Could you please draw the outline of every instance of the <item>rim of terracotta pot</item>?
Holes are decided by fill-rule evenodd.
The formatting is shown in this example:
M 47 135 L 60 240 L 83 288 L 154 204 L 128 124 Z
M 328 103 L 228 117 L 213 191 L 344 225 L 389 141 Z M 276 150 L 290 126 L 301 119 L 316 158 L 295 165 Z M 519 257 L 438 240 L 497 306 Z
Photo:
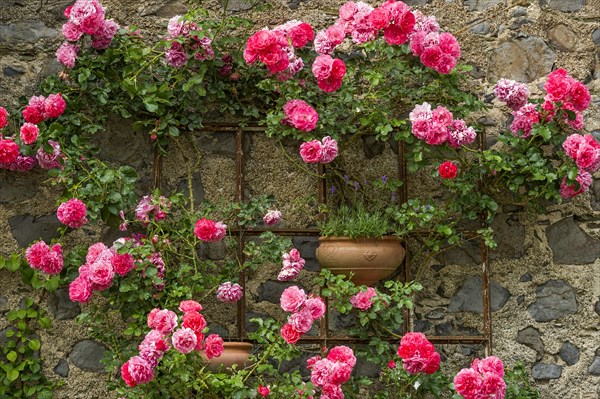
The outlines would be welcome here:
M 381 241 L 379 240 L 390 241 L 398 241 L 402 240 L 398 237 L 393 235 L 386 235 L 381 237 L 365 237 L 351 238 L 347 236 L 320 236 L 318 241 L 367 241 L 374 240 Z

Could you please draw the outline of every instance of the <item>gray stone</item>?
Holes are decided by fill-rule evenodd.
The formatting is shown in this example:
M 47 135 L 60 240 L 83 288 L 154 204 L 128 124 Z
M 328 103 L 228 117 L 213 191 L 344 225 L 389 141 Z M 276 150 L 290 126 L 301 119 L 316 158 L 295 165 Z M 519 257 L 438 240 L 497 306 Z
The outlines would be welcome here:
M 448 312 L 464 312 L 483 313 L 482 288 L 482 280 L 481 276 L 472 276 L 467 278 L 462 286 L 452 299 L 448 308 Z M 494 281 L 490 279 L 491 311 L 499 311 L 507 302 L 511 295 L 509 291 Z
M 546 229 L 546 233 L 549 245 L 553 251 L 554 255 L 553 259 L 555 263 L 577 265 L 593 263 L 600 255 L 600 243 L 582 230 L 572 217 L 567 217 L 551 225 Z
M 481 254 L 481 247 L 477 242 L 471 241 L 467 241 L 463 243 L 462 247 L 453 247 L 439 255 L 437 257 L 440 262 L 445 265 L 455 264 L 462 265 L 474 265 L 481 264 L 482 259 Z
M 258 302 L 267 301 L 275 304 L 279 304 L 281 295 L 284 290 L 289 287 L 294 286 L 298 286 L 303 289 L 303 287 L 294 282 L 287 282 L 268 280 L 258 286 Z
M 523 295 L 519 295 L 517 298 L 517 304 L 520 305 L 524 302 L 525 298 Z
M 42 216 L 20 215 L 11 217 L 9 220 L 9 224 L 11 228 L 13 237 L 21 247 L 26 247 L 36 240 L 42 239 L 48 243 L 50 242 L 52 238 L 57 238 L 61 236 L 56 230 L 63 225 L 58 220 L 55 214 Z
M 596 46 L 600 46 L 600 27 L 592 32 L 592 39 L 594 43 Z
M 594 309 L 597 314 L 600 315 L 600 297 L 599 299 L 596 303 Z
M 153 149 L 147 133 L 142 131 L 134 131 L 131 127 L 132 120 L 118 117 L 115 117 L 110 119 L 103 134 L 97 134 L 92 137 L 92 143 L 100 149 L 98 156 L 103 159 L 109 161 L 132 166 L 141 176 L 144 167 L 149 168 L 153 161 Z
M 571 366 L 575 364 L 579 361 L 580 357 L 580 351 L 576 346 L 571 343 L 567 341 L 568 342 L 564 342 L 559 351 L 559 356 L 567 365 Z
M 9 306 L 8 305 L 8 301 L 5 296 L 0 296 L 0 313 L 4 313 L 10 310 Z
M 566 282 L 562 280 L 549 280 L 548 282 L 536 288 L 536 300 L 528 307 L 528 311 L 533 318 L 539 322 L 545 322 L 558 319 L 577 312 L 577 305 L 576 296 L 572 287 Z
M 20 174 L 16 177 L 14 172 L 0 171 L 0 181 L 2 181 L 2 188 L 0 191 L 0 204 L 4 204 L 17 203 L 35 197 L 38 191 L 37 187 L 41 184 L 42 178 L 37 179 L 37 174 L 33 173 Z
M 24 74 L 26 70 L 22 67 L 18 66 L 7 66 L 3 68 L 3 74 L 8 77 L 18 76 Z
M 252 7 L 256 2 L 249 0 L 220 0 L 220 2 L 224 8 L 228 11 L 232 11 L 236 12 L 241 11 L 246 11 L 252 8 Z M 295 0 L 296 5 L 296 9 L 301 0 Z
M 465 5 L 468 7 L 469 11 L 480 11 L 485 10 L 494 6 L 500 3 L 504 3 L 504 0 L 465 0 Z
M 544 6 L 548 6 L 556 10 L 566 12 L 572 12 L 577 11 L 581 9 L 583 5 L 585 0 L 540 0 L 540 5 Z
M 597 353 L 593 360 L 588 369 L 588 372 L 593 375 L 598 376 L 600 376 L 600 355 L 599 357 Z
M 508 28 L 512 30 L 517 30 L 517 31 L 521 29 L 523 25 L 529 24 L 533 23 L 533 21 L 525 17 L 518 17 L 514 19 L 513 19 L 509 25 Z M 517 32 L 517 37 L 521 37 L 520 35 L 522 34 L 518 33 Z
M 451 324 L 447 322 L 435 325 L 434 329 L 435 331 L 435 335 L 440 336 L 448 336 L 452 335 L 452 331 L 453 329 Z
M 316 249 L 319 245 L 317 237 L 313 236 L 294 236 L 292 240 L 294 247 L 298 249 L 301 255 L 305 260 L 305 264 L 304 269 L 308 271 L 316 272 L 320 271 L 320 266 L 316 258 Z
M 82 340 L 75 344 L 68 357 L 71 363 L 82 370 L 100 373 L 104 372 L 104 367 L 100 362 L 103 357 L 107 349 L 104 345 L 92 340 Z
M 592 184 L 590 188 L 591 200 L 591 205 L 593 210 L 600 210 L 600 180 L 596 179 Z M 598 64 L 598 75 L 597 79 L 600 79 L 600 64 Z M 1 196 L 2 194 L 0 192 L 0 203 L 1 201 Z
M 228 338 L 229 337 L 229 333 L 228 329 L 221 325 L 217 323 L 211 323 L 206 326 L 210 329 L 206 335 L 213 334 L 217 334 L 222 337 L 224 338 Z
M 526 346 L 536 351 L 536 361 L 540 361 L 543 357 L 545 348 L 539 332 L 537 329 L 531 326 L 528 326 L 518 332 L 516 340 L 517 342 Z
M 501 213 L 496 215 L 492 224 L 492 227 L 494 231 L 494 239 L 496 240 L 497 246 L 493 251 L 490 251 L 490 258 L 493 259 L 507 258 L 516 259 L 522 257 L 525 253 L 525 227 L 519 222 L 517 214 L 511 214 Z
M 256 332 L 258 328 L 258 324 L 250 320 L 254 319 L 261 319 L 265 320 L 273 317 L 270 316 L 265 314 L 253 312 L 247 312 L 245 316 L 245 331 L 248 333 L 252 333 Z
M 519 282 L 528 282 L 532 281 L 532 275 L 530 273 L 526 273 L 522 275 L 519 280 L 521 281 Z
M 382 154 L 385 148 L 385 142 L 376 139 L 375 136 L 370 135 L 366 136 L 363 136 L 362 140 L 363 142 L 363 150 L 365 155 L 367 159 L 371 159 L 376 156 Z
M 517 6 L 512 9 L 511 8 L 510 15 L 512 17 L 519 17 L 524 16 L 526 15 L 528 10 L 527 9 L 526 7 L 518 6 Z
M 378 378 L 381 372 L 381 368 L 378 364 L 370 362 L 358 356 L 355 367 L 352 374 L 356 377 L 365 376 L 371 378 Z
M 515 80 L 522 82 L 530 82 L 544 76 L 550 72 L 556 58 L 555 54 L 547 45 L 542 38 L 532 36 L 505 42 L 496 47 L 490 54 L 488 61 L 488 81 L 496 81 L 502 77 Z
M 162 7 L 157 10 L 154 14 L 159 17 L 165 18 L 169 18 L 177 15 L 181 15 L 185 14 L 188 10 L 187 5 L 183 1 L 177 0 L 169 2 Z
M 222 260 L 226 258 L 227 254 L 225 243 L 224 241 L 218 241 L 220 242 L 207 243 L 207 255 L 208 259 L 213 260 Z
M 275 361 L 271 359 L 271 363 L 276 367 L 278 367 L 278 370 L 283 373 L 287 373 L 291 372 L 295 370 L 299 370 L 301 375 L 305 377 L 309 377 L 310 373 L 306 366 L 308 359 L 314 355 L 314 354 L 307 352 L 303 352 L 301 356 L 294 358 L 290 360 L 284 360 L 279 364 Z
M 356 326 L 357 317 L 353 314 L 343 314 L 339 313 L 336 309 L 329 310 L 328 325 L 328 330 L 333 331 L 345 330 L 352 327 Z
M 477 24 L 470 28 L 470 29 L 474 34 L 481 35 L 485 35 L 489 33 L 490 31 L 491 25 L 486 21 L 483 22 L 478 24 Z
M 48 28 L 42 21 L 29 21 L 22 21 L 14 23 L 0 23 L 0 44 L 5 43 L 11 44 L 14 43 L 34 43 L 41 39 L 58 37 L 59 32 L 55 29 Z
M 221 132 L 203 132 L 197 136 L 197 143 L 200 148 L 208 152 L 220 155 L 235 157 L 236 153 L 236 137 L 235 133 Z
M 424 333 L 430 330 L 431 326 L 431 324 L 429 320 L 424 320 L 420 319 L 418 320 L 413 320 L 413 331 L 417 332 L 421 332 Z
M 558 24 L 560 25 L 555 26 L 548 31 L 548 36 L 550 40 L 555 47 L 560 50 L 566 51 L 570 51 L 574 50 L 579 40 L 579 39 L 572 29 L 567 26 L 563 24 Z
M 55 367 L 54 366 L 53 372 L 61 377 L 66 378 L 68 378 L 69 372 L 69 367 L 68 363 L 66 359 L 61 359 Z
M 427 313 L 426 318 L 434 320 L 440 320 L 444 318 L 446 314 L 444 309 L 442 308 L 436 308 Z
M 49 299 L 49 309 L 52 314 L 59 320 L 66 320 L 74 318 L 81 313 L 80 305 L 78 303 L 70 301 L 68 289 L 64 288 L 63 289 L 59 289 L 55 292 L 51 293 Z
M 410 6 L 420 6 L 425 5 L 431 2 L 431 0 L 406 0 L 405 3 Z
M 562 366 L 550 364 L 538 363 L 532 367 L 532 377 L 537 380 L 544 380 L 557 379 L 561 377 L 562 371 Z

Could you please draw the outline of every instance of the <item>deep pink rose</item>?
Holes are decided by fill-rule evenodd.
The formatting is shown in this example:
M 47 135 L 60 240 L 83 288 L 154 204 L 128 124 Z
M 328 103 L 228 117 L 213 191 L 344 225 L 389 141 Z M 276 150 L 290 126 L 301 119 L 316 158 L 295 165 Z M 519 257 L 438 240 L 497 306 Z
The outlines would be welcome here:
M 344 363 L 353 368 L 356 364 L 356 358 L 351 348 L 341 345 L 342 346 L 337 346 L 331 349 L 327 355 L 327 359 L 331 361 L 336 361 Z
M 500 377 L 504 377 L 504 367 L 503 363 L 501 359 L 495 356 L 489 356 L 483 359 L 474 359 L 471 366 L 473 369 L 482 374 L 487 373 L 493 373 L 499 375 Z
M 115 253 L 111 261 L 114 270 L 118 275 L 123 276 L 127 275 L 131 270 L 135 269 L 136 265 L 135 266 L 135 261 L 132 255 L 128 253 L 121 254 Z
M 39 134 L 39 129 L 36 125 L 31 123 L 25 122 L 20 129 L 20 138 L 23 143 L 28 145 L 32 144 L 36 142 Z
M 7 110 L 3 107 L 0 106 L 0 129 L 1 129 L 8 125 L 8 115 L 9 117 Z
M 319 118 L 318 113 L 308 104 L 302 100 L 289 100 L 284 106 L 283 110 L 286 118 L 285 118 L 284 122 L 290 124 L 296 128 L 303 131 L 311 131 L 315 128 Z
M 202 310 L 203 308 L 201 304 L 193 300 L 185 300 L 180 302 L 179 306 L 179 310 L 185 313 L 190 312 L 198 312 Z
M 283 339 L 289 344 L 294 344 L 300 339 L 301 335 L 301 333 L 294 329 L 293 326 L 288 323 L 286 323 L 281 327 L 280 334 Z
M 146 360 L 139 356 L 134 356 L 127 361 L 121 368 L 121 375 L 126 384 L 132 387 L 136 386 L 136 385 L 150 382 L 154 377 L 154 371 L 150 364 Z
M 85 204 L 81 200 L 74 198 L 63 203 L 58 207 L 57 212 L 57 216 L 60 222 L 64 224 L 69 227 L 76 229 L 82 226 L 88 222 L 86 217 L 87 213 L 87 209 Z
M 319 88 L 324 92 L 329 93 L 333 92 L 337 90 L 341 87 L 342 83 L 342 79 L 336 79 L 332 77 L 329 78 L 324 80 L 318 80 L 317 83 Z
M 421 53 L 420 58 L 421 62 L 426 66 L 430 68 L 436 68 L 440 62 L 443 53 L 439 47 L 440 46 L 432 46 L 427 48 Z
M 293 47 L 298 48 L 304 47 L 308 42 L 313 40 L 315 36 L 314 31 L 308 23 L 303 22 L 291 28 L 288 32 L 288 36 L 290 39 Z
M 267 397 L 270 393 L 270 388 L 267 386 L 263 386 L 262 384 L 258 387 L 257 391 L 259 395 L 264 398 L 265 397 Z
M 368 310 L 373 304 L 372 298 L 377 295 L 375 289 L 371 287 L 367 287 L 367 291 L 361 291 L 356 294 L 350 298 L 350 303 L 356 308 L 362 311 Z
M 11 163 L 15 161 L 19 155 L 19 148 L 17 144 L 13 140 L 0 138 L 0 163 Z
M 477 372 L 471 368 L 460 370 L 454 379 L 454 386 L 457 392 L 461 395 L 466 399 L 476 399 L 480 391 L 482 384 L 482 376 Z
M 314 141 L 306 142 L 302 143 L 300 147 L 300 155 L 303 161 L 307 163 L 318 163 L 321 161 L 322 153 L 322 144 L 317 140 L 312 140 Z
M 149 313 L 148 318 L 148 326 L 153 329 L 157 330 L 164 334 L 171 333 L 177 326 L 177 316 L 174 312 L 167 309 L 157 309 L 155 308 Z
M 204 316 L 196 311 L 189 311 L 184 314 L 183 318 L 182 327 L 186 327 L 191 329 L 197 333 L 201 333 L 206 328 L 207 324 L 206 320 L 205 320 Z
M 331 376 L 329 380 L 330 383 L 339 385 L 344 383 L 348 381 L 350 377 L 352 371 L 352 367 L 345 363 L 339 362 L 335 362 L 332 368 Z
M 206 339 L 204 343 L 204 351 L 208 359 L 221 356 L 224 349 L 223 344 L 223 339 L 219 335 L 215 334 L 210 334 Z
M 84 303 L 88 302 L 92 295 L 92 291 L 86 277 L 79 276 L 69 284 L 69 297 L 71 301 Z

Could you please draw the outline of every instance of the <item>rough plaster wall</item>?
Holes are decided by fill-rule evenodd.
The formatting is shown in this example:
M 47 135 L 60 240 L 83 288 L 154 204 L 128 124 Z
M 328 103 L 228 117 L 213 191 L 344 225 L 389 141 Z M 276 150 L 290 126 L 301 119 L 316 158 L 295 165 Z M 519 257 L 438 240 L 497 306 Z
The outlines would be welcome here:
M 587 195 L 539 217 L 529 215 L 518 206 L 506 205 L 497 222 L 500 250 L 492 254 L 492 279 L 498 288 L 492 300 L 498 309 L 493 313 L 494 353 L 511 363 L 523 359 L 532 369 L 543 398 L 595 398 L 600 396 L 600 277 L 600 222 L 600 184 L 596 183 Z M 600 128 L 599 106 L 600 78 L 600 0 L 415 0 L 408 3 L 437 16 L 443 28 L 455 33 L 463 49 L 462 61 L 476 66 L 470 75 L 480 86 L 481 94 L 489 94 L 495 78 L 502 76 L 528 80 L 532 93 L 539 93 L 542 78 L 553 68 L 564 67 L 575 77 L 586 82 L 593 95 L 593 103 L 586 115 L 587 131 L 597 133 Z M 60 0 L 5 0 L 0 5 L 0 104 L 16 104 L 19 97 L 31 95 L 42 77 L 60 70 L 53 53 L 60 42 L 59 31 L 63 21 L 62 10 L 72 2 Z M 426 288 L 415 311 L 415 326 L 429 334 L 481 332 L 480 314 L 463 304 L 478 296 L 477 284 L 464 276 L 476 276 L 481 270 L 476 248 L 467 246 L 431 262 L 422 272 L 420 279 Z M 85 330 L 71 319 L 55 320 L 53 330 L 42 334 L 42 356 L 49 376 L 65 383 L 57 398 L 104 397 L 104 376 L 75 366 L 69 356 L 76 342 L 85 339 Z M 0 253 L 6 255 L 18 249 L 10 219 L 19 215 L 45 216 L 55 212 L 57 189 L 48 185 L 43 172 L 35 172 L 24 177 L 0 171 Z M 167 18 L 185 12 L 186 5 L 178 0 L 137 0 L 125 2 L 105 0 L 109 15 L 124 25 L 133 23 L 151 30 L 164 29 Z M 257 26 L 273 26 L 291 17 L 322 26 L 332 22 L 341 1 L 271 1 L 273 9 L 263 14 L 249 13 L 257 22 Z M 307 189 L 311 179 L 297 178 L 284 158 L 276 157 L 273 166 L 287 173 L 274 174 L 267 184 L 259 178 L 272 152 L 265 140 L 255 140 L 246 167 L 250 195 L 288 185 L 290 176 L 298 188 Z M 234 157 L 225 150 L 203 152 L 199 190 L 207 198 L 231 198 L 235 191 L 233 181 L 216 175 L 225 171 L 233 178 Z M 16 276 L 0 272 L 0 314 L 15 307 L 28 292 Z M 259 302 L 250 308 L 257 313 L 273 313 L 278 308 L 268 301 L 267 287 L 253 282 L 248 293 Z M 494 109 L 479 118 L 492 138 L 498 127 L 505 126 L 506 114 L 504 109 Z M 177 166 L 178 154 L 163 165 L 168 187 L 178 187 L 185 176 Z M 475 350 L 464 346 L 449 346 L 444 350 L 456 365 Z M 105 231 L 98 229 L 72 235 L 67 239 L 72 243 L 102 238 Z M 389 159 L 383 154 L 380 162 L 369 161 L 372 176 L 381 175 L 379 168 L 389 170 Z M 68 378 L 61 377 L 51 370 L 66 358 L 70 370 Z M 37 219 L 31 229 L 53 228 L 52 219 Z M 243 0 L 229 0 L 228 9 L 238 11 L 246 9 Z M 274 273 L 262 271 L 252 278 L 256 281 L 274 280 Z M 210 1 L 201 4 L 216 13 L 223 9 L 220 2 Z M 363 154 L 358 149 L 354 159 L 364 162 Z M 419 194 L 418 186 L 412 184 L 409 193 Z M 6 321 L 0 317 L 0 331 L 5 327 Z

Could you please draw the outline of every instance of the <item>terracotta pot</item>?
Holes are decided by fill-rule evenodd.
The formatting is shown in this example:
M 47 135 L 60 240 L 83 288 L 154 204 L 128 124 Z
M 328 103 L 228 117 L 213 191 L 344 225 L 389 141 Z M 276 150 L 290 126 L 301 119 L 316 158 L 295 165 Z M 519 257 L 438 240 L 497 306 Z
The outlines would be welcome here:
M 237 370 L 244 368 L 247 361 L 253 349 L 253 344 L 246 342 L 224 342 L 224 350 L 221 356 L 210 359 L 206 358 L 203 350 L 200 354 L 207 364 L 207 367 L 212 371 L 217 371 L 223 368 L 230 368 L 233 364 L 237 364 Z
M 349 276 L 351 272 L 355 273 L 351 280 L 357 285 L 370 285 L 391 275 L 401 265 L 405 255 L 405 250 L 397 237 L 391 236 L 386 236 L 379 238 L 351 239 L 347 237 L 320 237 L 316 255 L 317 259 L 322 267 L 329 269 L 334 274 L 342 274 Z

